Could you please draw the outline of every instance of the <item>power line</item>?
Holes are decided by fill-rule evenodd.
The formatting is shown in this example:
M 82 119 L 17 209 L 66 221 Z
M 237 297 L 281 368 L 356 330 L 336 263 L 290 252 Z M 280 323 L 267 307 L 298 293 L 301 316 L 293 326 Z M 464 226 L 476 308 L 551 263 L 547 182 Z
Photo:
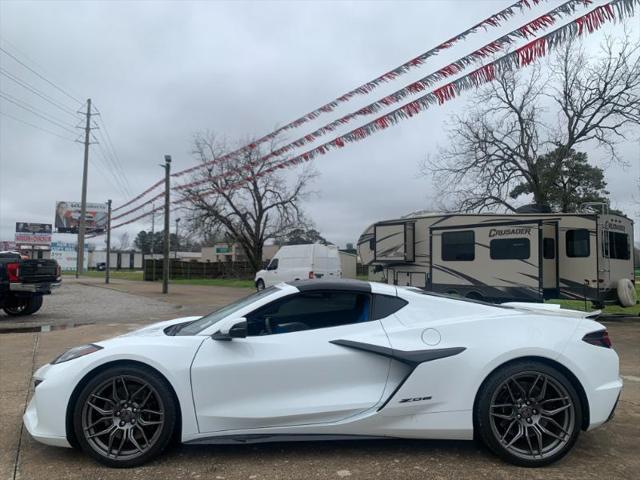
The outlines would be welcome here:
M 76 134 L 75 130 L 72 130 L 73 126 L 67 125 L 60 123 L 59 119 L 52 119 L 55 118 L 44 112 L 40 111 L 36 109 L 28 104 L 5 93 L 0 91 L 0 98 L 3 98 L 8 101 L 23 109 L 28 111 L 37 116 L 58 126 L 71 133 Z
M 34 74 L 52 86 L 65 95 L 79 104 L 82 104 L 83 102 L 69 93 L 64 89 L 35 70 L 22 61 L 10 52 L 0 46 L 0 50 L 15 61 Z
M 125 187 L 128 192 L 128 196 L 131 196 L 131 186 L 124 172 L 120 158 L 116 150 L 112 140 L 108 129 L 104 119 L 100 111 L 96 108 L 102 127 L 100 132 L 101 136 L 106 139 L 106 146 L 110 149 L 115 163 L 124 182 Z M 104 136 L 101 131 L 104 130 Z
M 125 188 L 123 183 L 116 173 L 114 169 L 113 164 L 106 153 L 104 148 L 101 142 L 96 142 L 98 146 L 98 151 L 102 159 L 102 163 L 110 174 L 109 180 L 120 192 L 122 194 L 126 197 L 128 194 Z M 112 177 L 113 181 L 110 181 Z
M 6 70 L 0 67 L 0 73 L 19 85 L 31 92 L 37 95 L 46 101 L 55 106 L 61 110 L 77 118 L 77 113 L 73 110 L 57 102 L 52 98 L 36 88 L 12 74 Z
M 39 130 L 50 134 L 62 139 L 75 143 L 75 139 L 73 139 L 59 135 L 59 134 L 44 128 L 21 119 L 5 112 L 0 111 L 0 115 L 7 116 L 5 117 L 10 118 L 13 120 L 24 124 Z
M 125 197 L 128 197 L 130 194 L 126 177 L 123 170 L 113 155 L 113 153 L 109 150 L 105 136 L 97 126 L 95 127 L 98 131 L 103 142 L 98 142 L 102 154 L 106 161 L 110 162 L 110 170 L 113 176 L 118 182 L 121 186 L 125 193 Z

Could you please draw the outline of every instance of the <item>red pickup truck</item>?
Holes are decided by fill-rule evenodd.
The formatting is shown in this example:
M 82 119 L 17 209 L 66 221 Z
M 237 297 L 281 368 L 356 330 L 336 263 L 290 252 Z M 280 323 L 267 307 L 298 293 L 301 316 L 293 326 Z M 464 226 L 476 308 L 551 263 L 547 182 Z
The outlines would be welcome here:
M 38 311 L 43 303 L 43 296 L 51 293 L 52 289 L 60 285 L 61 279 L 61 270 L 56 260 L 38 259 L 23 259 L 18 252 L 0 252 L 0 306 L 8 315 L 17 316 L 29 315 Z

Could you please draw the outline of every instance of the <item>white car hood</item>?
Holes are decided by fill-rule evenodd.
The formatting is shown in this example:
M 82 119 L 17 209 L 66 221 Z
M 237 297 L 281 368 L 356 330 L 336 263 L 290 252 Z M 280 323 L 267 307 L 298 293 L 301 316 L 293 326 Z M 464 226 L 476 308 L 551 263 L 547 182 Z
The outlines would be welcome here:
M 140 336 L 147 336 L 164 335 L 164 329 L 169 326 L 196 320 L 202 318 L 201 316 L 190 316 L 188 317 L 182 317 L 170 320 L 155 323 L 122 335 L 119 337 Z

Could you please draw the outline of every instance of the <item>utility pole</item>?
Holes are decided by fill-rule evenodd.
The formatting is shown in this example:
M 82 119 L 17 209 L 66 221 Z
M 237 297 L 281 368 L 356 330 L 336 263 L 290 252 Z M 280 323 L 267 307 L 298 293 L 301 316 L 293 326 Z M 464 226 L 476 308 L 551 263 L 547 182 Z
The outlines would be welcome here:
M 152 202 L 152 212 L 151 245 L 152 267 L 152 281 L 156 281 L 156 271 L 155 252 L 155 248 L 154 244 L 155 240 L 155 202 Z
M 178 256 L 179 240 L 179 226 L 180 218 L 176 218 L 175 220 L 176 226 L 176 238 L 175 253 L 175 257 L 174 257 L 177 261 Z
M 163 284 L 162 293 L 167 295 L 168 291 L 169 269 L 170 258 L 169 260 L 170 252 L 170 173 L 171 155 L 164 155 L 165 162 L 164 166 L 165 170 L 165 196 L 164 219 L 164 248 L 163 271 Z
M 112 201 L 110 198 L 107 203 L 108 207 L 107 226 L 106 249 L 106 260 L 105 283 L 109 285 L 110 279 L 110 265 L 111 243 L 111 215 Z
M 87 101 L 86 123 L 85 130 L 84 153 L 84 159 L 81 202 L 81 211 L 77 242 L 77 254 L 76 279 L 83 272 L 84 246 L 86 223 L 86 205 L 87 185 L 88 167 L 89 151 L 91 127 L 91 101 L 90 97 Z

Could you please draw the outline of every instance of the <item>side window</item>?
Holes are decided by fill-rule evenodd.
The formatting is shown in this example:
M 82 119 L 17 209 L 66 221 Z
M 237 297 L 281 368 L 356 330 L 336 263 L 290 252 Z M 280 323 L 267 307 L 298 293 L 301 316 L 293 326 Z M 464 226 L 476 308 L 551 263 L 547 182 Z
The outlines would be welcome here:
M 468 231 L 448 232 L 442 232 L 442 260 L 447 261 L 473 261 L 475 258 L 475 236 L 473 231 L 469 230 Z
M 370 321 L 370 295 L 356 292 L 329 292 L 315 291 L 301 293 L 278 300 L 247 315 L 248 329 L 248 336 L 256 336 L 286 333 L 332 327 Z
M 588 229 L 575 229 L 573 230 L 568 230 L 565 235 L 566 245 L 566 255 L 569 257 L 590 257 L 590 234 Z
M 530 240 L 527 238 L 509 238 L 507 239 L 496 239 L 490 241 L 490 258 L 496 260 L 526 259 L 530 258 Z
M 279 261 L 277 258 L 273 258 L 267 267 L 267 270 L 277 270 Z
M 546 259 L 554 259 L 555 257 L 555 239 L 551 238 L 544 238 L 543 241 L 543 258 Z
M 397 297 L 379 294 L 375 294 L 373 297 L 373 307 L 371 316 L 373 320 L 378 320 L 386 317 L 396 312 L 409 303 L 405 300 Z
M 627 234 L 616 232 L 610 231 L 608 232 L 609 248 L 609 258 L 614 259 L 629 260 L 630 258 L 629 236 Z

